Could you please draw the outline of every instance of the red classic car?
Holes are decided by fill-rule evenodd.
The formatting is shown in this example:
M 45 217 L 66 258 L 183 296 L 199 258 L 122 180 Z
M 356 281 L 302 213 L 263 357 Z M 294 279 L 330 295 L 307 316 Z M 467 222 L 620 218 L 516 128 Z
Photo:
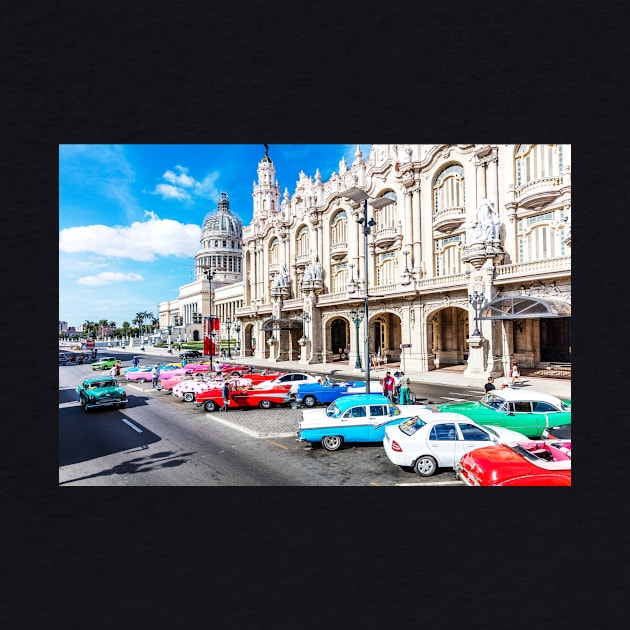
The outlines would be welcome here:
M 455 468 L 457 477 L 470 486 L 571 486 L 571 440 L 537 441 L 513 442 L 501 445 L 478 448 L 465 454 Z
M 214 363 L 214 372 L 219 373 L 226 374 L 230 374 L 236 376 L 240 376 L 245 375 L 250 366 L 245 365 L 236 365 L 225 363 Z
M 239 387 L 230 390 L 229 401 L 229 409 L 255 407 L 263 409 L 268 409 L 275 405 L 281 405 L 290 403 L 290 397 L 289 393 L 290 385 L 287 384 L 269 389 L 262 390 L 251 387 Z M 223 406 L 224 403 L 221 388 L 214 388 L 206 391 L 197 393 L 195 403 L 196 406 L 203 406 L 206 411 L 210 412 L 215 411 Z M 242 380 L 249 380 L 249 375 L 247 378 Z

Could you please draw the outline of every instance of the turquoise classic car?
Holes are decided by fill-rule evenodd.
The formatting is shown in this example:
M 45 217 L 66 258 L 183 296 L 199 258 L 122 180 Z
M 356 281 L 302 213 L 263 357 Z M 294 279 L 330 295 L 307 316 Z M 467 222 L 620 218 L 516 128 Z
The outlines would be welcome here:
M 544 393 L 513 388 L 498 390 L 491 390 L 478 402 L 447 403 L 438 405 L 440 411 L 461 413 L 479 424 L 501 427 L 522 433 L 531 438 L 539 438 L 547 427 L 571 424 L 571 408 L 570 401 L 564 401 L 554 396 Z
M 415 415 L 427 407 L 423 405 L 404 405 L 399 407 L 382 394 L 357 394 L 342 396 L 331 403 L 324 409 L 303 409 L 297 432 L 297 441 L 307 441 L 313 443 L 320 443 L 326 450 L 333 451 L 339 449 L 344 442 L 382 442 L 385 432 L 385 427 L 395 425 Z
M 119 408 L 125 408 L 127 401 L 127 395 L 124 389 L 118 386 L 115 377 L 102 377 L 98 378 L 86 378 L 77 388 L 80 402 L 86 412 L 95 407 L 113 405 Z

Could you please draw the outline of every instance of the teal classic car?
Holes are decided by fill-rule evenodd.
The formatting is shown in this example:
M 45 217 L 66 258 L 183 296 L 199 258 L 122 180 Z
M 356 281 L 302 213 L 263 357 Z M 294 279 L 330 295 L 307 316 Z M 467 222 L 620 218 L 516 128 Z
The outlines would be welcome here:
M 116 357 L 103 357 L 97 361 L 92 364 L 92 370 L 104 370 L 113 367 L 116 363 L 117 360 Z
M 547 427 L 571 424 L 571 408 L 570 401 L 564 401 L 554 396 L 540 392 L 523 390 L 514 388 L 508 388 L 499 390 L 491 390 L 478 402 L 447 403 L 438 405 L 440 411 L 460 413 L 480 424 L 501 427 L 522 433 L 531 438 L 539 438 Z
M 77 387 L 77 391 L 80 402 L 86 412 L 95 407 L 113 405 L 119 408 L 125 408 L 127 401 L 127 396 L 126 392 L 122 387 L 118 386 L 115 377 L 102 377 L 98 378 L 87 378 Z
M 333 451 L 339 449 L 344 442 L 382 442 L 385 434 L 385 427 L 395 425 L 427 409 L 426 405 L 404 405 L 399 407 L 382 394 L 358 394 L 341 396 L 324 408 L 303 410 L 297 433 L 297 440 L 321 444 L 326 450 Z

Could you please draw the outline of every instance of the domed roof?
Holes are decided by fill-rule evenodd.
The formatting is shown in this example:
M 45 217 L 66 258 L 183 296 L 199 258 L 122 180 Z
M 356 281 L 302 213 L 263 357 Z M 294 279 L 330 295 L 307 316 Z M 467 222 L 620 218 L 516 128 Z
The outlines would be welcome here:
M 214 234 L 242 239 L 242 222 L 240 218 L 229 210 L 229 200 L 228 196 L 225 192 L 221 192 L 218 207 L 217 209 L 207 214 L 203 221 L 202 228 L 204 235 Z

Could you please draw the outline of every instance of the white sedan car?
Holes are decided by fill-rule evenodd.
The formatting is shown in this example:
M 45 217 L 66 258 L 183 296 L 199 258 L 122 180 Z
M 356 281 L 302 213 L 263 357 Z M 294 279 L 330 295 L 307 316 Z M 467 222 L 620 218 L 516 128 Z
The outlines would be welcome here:
M 255 386 L 254 389 L 268 389 L 277 387 L 280 385 L 287 384 L 291 385 L 289 393 L 293 394 L 297 392 L 299 385 L 310 383 L 316 383 L 321 382 L 322 378 L 321 376 L 315 376 L 305 373 L 293 372 L 295 373 L 287 373 L 280 376 L 275 379 L 268 381 L 264 381 Z
M 386 427 L 383 443 L 386 454 L 393 464 L 408 467 L 413 467 L 420 476 L 427 477 L 432 475 L 441 467 L 454 468 L 464 454 L 474 449 L 509 442 L 523 442 L 529 439 L 523 434 L 496 426 L 482 426 L 461 414 L 450 412 L 432 412 L 427 409 L 395 426 Z

